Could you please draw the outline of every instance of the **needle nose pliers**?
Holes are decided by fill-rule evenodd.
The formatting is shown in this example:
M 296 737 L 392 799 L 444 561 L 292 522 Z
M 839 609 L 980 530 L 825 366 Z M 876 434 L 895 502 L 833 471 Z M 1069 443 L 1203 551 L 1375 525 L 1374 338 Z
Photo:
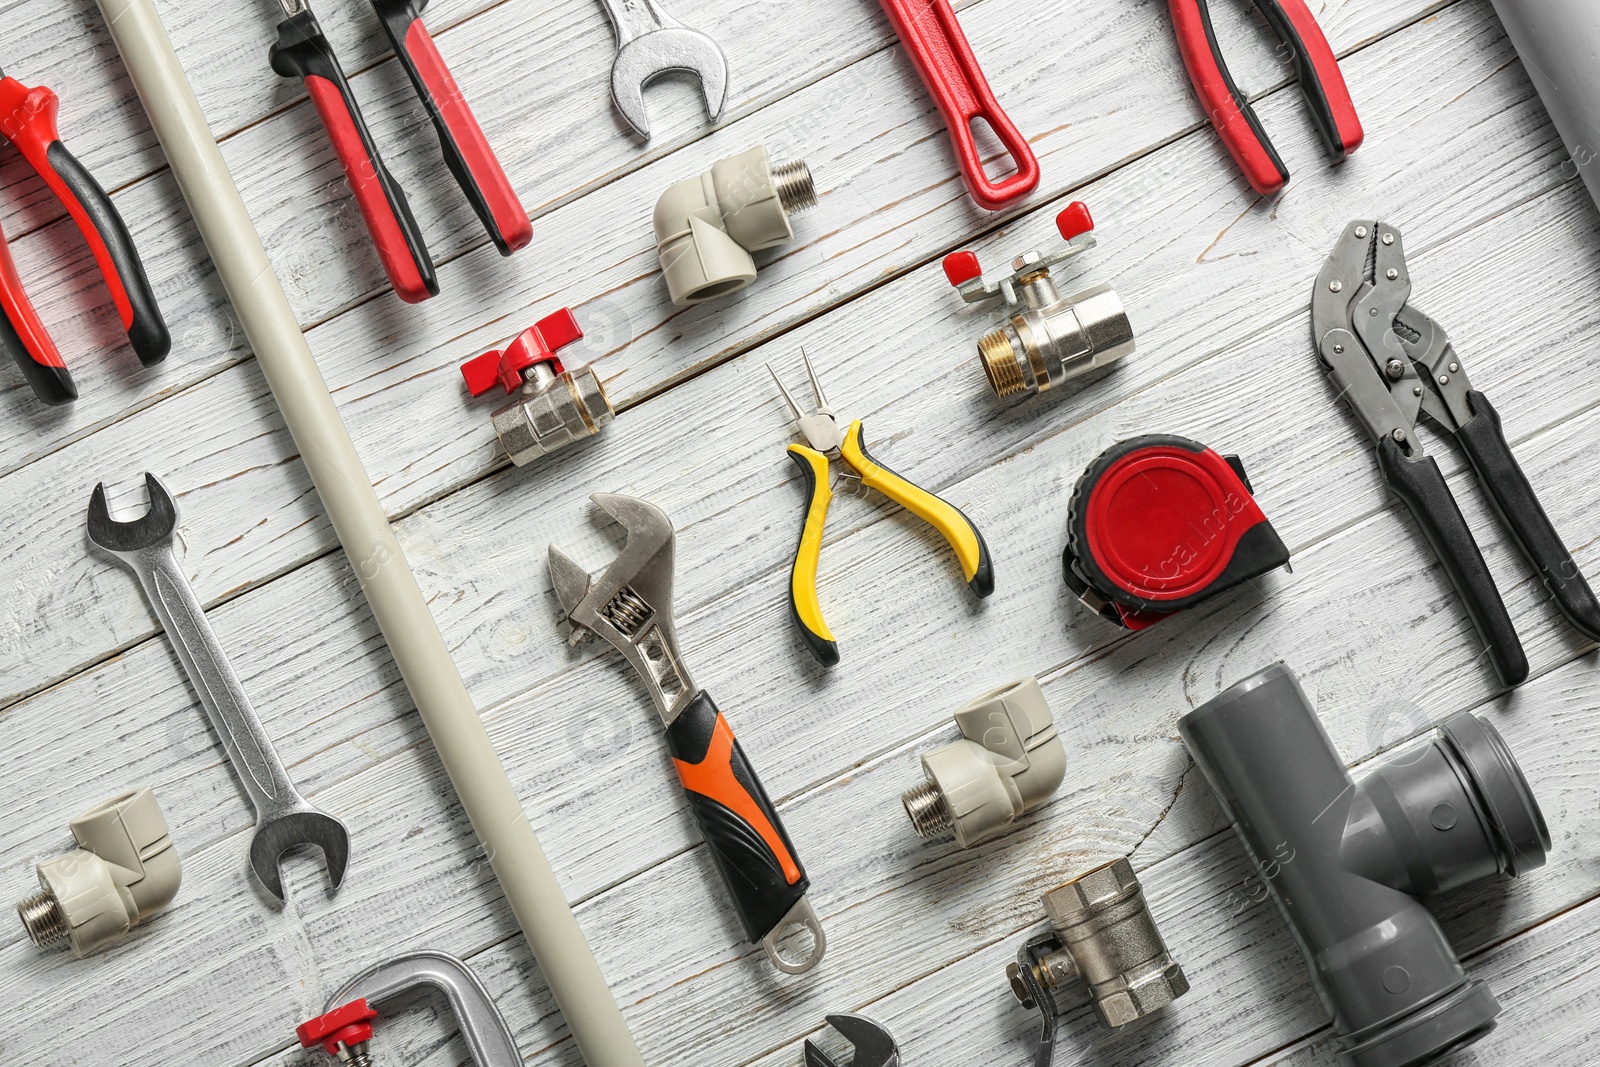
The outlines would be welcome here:
M 806 511 L 790 578 L 790 610 L 805 644 L 819 662 L 830 667 L 839 661 L 838 645 L 822 614 L 816 585 L 824 522 L 832 497 L 830 460 L 840 458 L 866 487 L 877 490 L 933 526 L 954 549 L 970 589 L 980 597 L 988 597 L 994 589 L 992 561 L 985 540 L 970 519 L 956 507 L 874 461 L 864 445 L 862 420 L 852 420 L 842 433 L 808 356 L 801 351 L 816 403 L 810 411 L 803 411 L 769 363 L 768 369 L 793 414 L 796 428 L 806 444 L 790 443 L 786 452 L 802 473 L 807 492 Z
M 171 340 L 126 224 L 101 186 L 63 145 L 57 128 L 58 96 L 47 87 L 28 87 L 0 71 L 0 134 L 17 149 L 67 212 L 87 242 L 136 354 L 145 366 L 160 362 L 170 350 Z M 0 234 L 0 346 L 11 353 L 37 396 L 46 404 L 63 404 L 77 398 L 77 389 L 58 350 L 25 293 L 4 239 Z
M 1210 16 L 1208 0 L 1169 0 L 1169 7 L 1183 61 L 1196 92 L 1210 120 L 1253 188 L 1262 195 L 1274 195 L 1287 184 L 1290 175 L 1254 110 L 1234 82 L 1220 50 Z M 1252 0 L 1286 48 L 1320 136 L 1332 161 L 1339 162 L 1361 145 L 1364 132 L 1335 55 L 1316 20 L 1302 0 Z

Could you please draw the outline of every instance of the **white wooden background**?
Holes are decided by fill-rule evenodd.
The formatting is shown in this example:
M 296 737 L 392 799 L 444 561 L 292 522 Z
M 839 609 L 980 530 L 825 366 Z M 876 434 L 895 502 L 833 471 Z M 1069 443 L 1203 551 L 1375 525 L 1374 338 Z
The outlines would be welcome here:
M 1546 868 L 1459 894 L 1439 906 L 1455 945 L 1506 1007 L 1499 1029 L 1454 1063 L 1584 1065 L 1600 1059 L 1600 819 L 1593 784 L 1600 765 L 1600 664 L 1534 583 L 1456 451 L 1437 448 L 1526 642 L 1534 674 L 1516 694 L 1500 693 L 1458 601 L 1420 538 L 1383 492 L 1368 445 L 1320 375 L 1306 328 L 1311 279 L 1347 219 L 1378 214 L 1405 228 L 1421 302 L 1449 331 L 1580 564 L 1599 580 L 1600 222 L 1487 0 L 1320 0 L 1312 5 L 1344 63 L 1369 139 L 1346 166 L 1328 168 L 1272 38 L 1232 3 L 1214 5 L 1230 56 L 1295 173 L 1285 194 L 1262 200 L 1242 182 L 1190 95 L 1161 0 L 971 0 L 961 19 L 999 97 L 1038 151 L 1045 179 L 1021 209 L 988 216 L 964 195 L 938 118 L 872 0 L 671 1 L 677 16 L 718 36 L 732 64 L 725 122 L 704 129 L 694 88 L 663 83 L 648 94 L 656 139 L 643 149 L 622 134 L 605 92 L 613 38 L 595 0 L 435 0 L 429 23 L 536 222 L 533 247 L 502 261 L 447 176 L 414 97 L 362 3 L 323 1 L 320 12 L 439 261 L 443 295 L 411 308 L 388 292 L 311 107 L 265 66 L 276 4 L 163 0 L 167 24 L 434 612 L 648 1062 L 791 1066 L 827 1011 L 864 1010 L 897 1033 L 907 1066 L 1027 1064 L 1036 1021 L 1010 1001 L 1001 968 L 1040 919 L 1039 893 L 1090 866 L 1129 853 L 1193 991 L 1151 1024 L 1114 1037 L 1097 1031 L 1082 998 L 1066 998 L 1059 1062 L 1110 1065 L 1330 1065 L 1330 1034 L 1291 939 L 1271 907 L 1233 911 L 1248 865 L 1175 737 L 1177 716 L 1278 657 L 1298 669 L 1341 753 L 1358 768 L 1466 708 L 1493 719 L 1526 769 L 1555 837 Z M 33 949 L 10 919 L 0 923 L 0 1058 L 15 1065 L 312 1064 L 291 1036 L 333 988 L 370 962 L 424 945 L 466 956 L 496 996 L 530 1064 L 580 1062 L 433 753 L 272 403 L 91 0 L 7 0 L 0 60 L 9 74 L 59 89 L 65 135 L 128 217 L 177 340 L 166 364 L 142 371 L 124 343 L 77 234 L 11 152 L 0 152 L 0 225 L 83 391 L 72 408 L 42 410 L 11 367 L 0 368 L 0 752 L 0 893 L 25 896 L 37 860 L 66 848 L 69 817 L 125 785 L 155 787 L 186 865 L 182 895 L 165 915 L 92 960 Z M 598 566 L 614 542 L 589 517 L 591 490 L 631 491 L 662 504 L 679 525 L 679 625 L 689 661 L 741 732 L 810 869 L 829 954 L 810 976 L 782 977 L 742 940 L 672 778 L 652 709 L 617 655 L 561 641 L 543 558 L 553 538 Z M 1067 492 L 1087 461 L 1116 439 L 1150 431 L 1183 433 L 1242 456 L 1296 566 L 1139 636 L 1118 632 L 1071 603 L 1058 577 Z M 297 782 L 352 829 L 351 872 L 333 898 L 316 857 L 290 860 L 288 907 L 274 911 L 246 875 L 252 812 L 131 575 L 88 551 L 82 517 L 95 481 L 137 510 L 146 468 L 180 494 L 189 573 Z M 1062 271 L 1061 282 L 1111 280 L 1131 308 L 1140 351 L 1081 394 L 1003 406 L 983 386 L 972 343 L 992 320 L 947 290 L 938 259 L 971 246 L 991 265 L 1051 238 L 1053 214 L 1072 197 L 1093 205 L 1102 246 Z M 810 662 L 785 615 L 786 577 L 801 506 L 784 412 L 761 363 L 796 368 L 804 344 L 843 412 L 864 417 L 875 453 L 965 508 L 989 538 L 998 592 L 975 604 L 942 546 L 882 500 L 836 501 L 820 590 L 845 656 L 831 672 Z M 1070 758 L 1057 799 L 999 840 L 968 852 L 913 837 L 897 800 L 963 700 L 1030 672 L 1043 680 Z M 812 165 L 821 201 L 743 295 L 687 311 L 672 309 L 656 271 L 648 216 L 664 185 L 755 142 Z M 508 468 L 455 366 L 568 303 L 622 413 L 601 438 L 522 471 Z M 467 1055 L 441 1010 L 389 1023 L 375 1052 L 385 1065 L 461 1064 Z

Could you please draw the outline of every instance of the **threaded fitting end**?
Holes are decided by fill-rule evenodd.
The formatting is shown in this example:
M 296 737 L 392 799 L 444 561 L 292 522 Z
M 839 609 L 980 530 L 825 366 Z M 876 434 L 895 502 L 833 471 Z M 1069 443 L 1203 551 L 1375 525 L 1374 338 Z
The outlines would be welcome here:
M 951 829 L 954 824 L 954 816 L 940 788 L 934 782 L 924 782 L 904 792 L 902 796 L 903 805 L 916 833 L 923 839 L 931 838 Z
M 1026 386 L 1020 362 L 1017 358 L 1012 344 L 1005 330 L 1000 328 L 980 338 L 977 345 L 986 375 L 993 391 L 999 398 L 1007 398 L 1026 391 Z
M 371 1062 L 365 1047 L 365 1042 L 358 1046 L 348 1047 L 349 1057 L 347 1061 L 350 1067 L 371 1067 Z
M 772 167 L 772 177 L 779 202 L 785 211 L 799 211 L 814 206 L 817 201 L 812 175 L 807 164 L 800 160 L 782 162 Z
M 56 897 L 47 889 L 20 902 L 17 906 L 17 911 L 30 939 L 35 946 L 43 948 L 66 939 L 70 933 L 66 918 Z

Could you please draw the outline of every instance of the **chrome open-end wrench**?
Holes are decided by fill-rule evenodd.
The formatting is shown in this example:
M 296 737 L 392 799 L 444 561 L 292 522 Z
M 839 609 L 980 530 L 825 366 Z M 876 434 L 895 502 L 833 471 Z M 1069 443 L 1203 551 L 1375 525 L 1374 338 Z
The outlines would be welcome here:
M 723 109 L 727 88 L 727 62 L 724 53 L 711 37 L 700 31 L 685 26 L 667 14 L 656 0 L 601 0 L 615 31 L 618 49 L 610 76 L 614 105 L 636 134 L 646 140 L 651 136 L 643 98 L 643 87 L 665 73 L 682 72 L 699 77 L 710 121 L 716 123 Z
M 708 694 L 692 681 L 678 649 L 672 607 L 675 538 L 671 521 L 661 509 L 641 499 L 615 494 L 595 494 L 590 498 L 626 529 L 626 543 L 598 580 L 553 544 L 549 549 L 549 565 L 554 589 L 577 640 L 592 632 L 617 649 L 640 674 L 661 717 L 676 772 L 750 942 L 759 942 L 773 964 L 786 973 L 802 973 L 816 966 L 825 952 L 825 936 L 806 895 L 810 882 L 775 808 L 728 723 Z M 799 957 L 786 955 L 780 942 L 802 931 L 810 932 L 810 947 Z
M 250 852 L 250 865 L 263 886 L 281 902 L 284 897 L 278 857 L 297 844 L 315 845 L 323 851 L 332 888 L 337 889 L 342 881 L 349 855 L 348 831 L 341 821 L 309 804 L 296 790 L 248 698 L 179 563 L 173 545 L 179 517 L 175 501 L 154 474 L 145 473 L 150 510 L 134 521 L 116 521 L 110 515 L 103 484 L 96 485 L 88 510 L 88 533 L 93 544 L 112 554 L 134 571 L 173 645 L 258 815 Z

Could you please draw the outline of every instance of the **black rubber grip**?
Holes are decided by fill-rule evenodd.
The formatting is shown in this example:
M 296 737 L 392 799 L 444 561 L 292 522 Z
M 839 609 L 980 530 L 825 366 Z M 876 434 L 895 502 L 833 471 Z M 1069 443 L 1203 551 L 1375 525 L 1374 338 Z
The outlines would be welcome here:
M 270 65 L 281 77 L 302 79 L 316 102 L 311 80 L 320 79 L 334 86 L 343 105 L 344 117 L 359 143 L 350 144 L 342 129 L 335 129 L 326 113 L 323 119 L 384 266 L 399 295 L 408 302 L 416 302 L 439 292 L 435 268 L 403 191 L 385 165 L 342 68 L 314 15 L 308 9 L 289 18 L 278 25 L 278 37 L 269 52 Z M 370 195 L 370 187 L 362 179 L 369 177 L 375 183 L 385 204 L 379 205 Z M 370 168 L 370 176 L 351 173 L 351 167 Z M 402 251 L 396 238 L 409 262 L 400 259 Z
M 133 314 L 126 331 L 131 345 L 144 366 L 160 363 L 171 350 L 171 336 L 159 310 L 153 290 L 126 223 L 103 188 L 60 141 L 54 141 L 47 148 L 48 163 L 85 211 L 94 232 L 83 234 L 92 246 L 97 242 L 103 247 L 111 274 L 104 279 L 114 295 L 120 288 Z
M 1529 670 L 1526 655 L 1499 592 L 1444 477 L 1432 457 L 1409 458 L 1391 436 L 1380 437 L 1376 450 L 1379 467 L 1391 491 L 1405 504 L 1424 533 L 1462 601 L 1487 650 L 1493 668 L 1503 684 L 1514 687 L 1526 679 Z
M 809 881 L 777 813 L 743 751 L 709 695 L 701 691 L 667 729 L 668 745 L 693 813 L 733 902 L 749 942 L 758 942 L 777 927 L 782 919 L 807 892 Z
M 1508 446 L 1497 411 L 1483 394 L 1473 389 L 1466 394 L 1474 415 L 1459 428 L 1456 435 L 1503 521 L 1511 531 L 1525 556 L 1537 571 L 1560 609 L 1575 628 L 1591 639 L 1600 641 L 1600 604 L 1547 515 L 1528 480 Z

